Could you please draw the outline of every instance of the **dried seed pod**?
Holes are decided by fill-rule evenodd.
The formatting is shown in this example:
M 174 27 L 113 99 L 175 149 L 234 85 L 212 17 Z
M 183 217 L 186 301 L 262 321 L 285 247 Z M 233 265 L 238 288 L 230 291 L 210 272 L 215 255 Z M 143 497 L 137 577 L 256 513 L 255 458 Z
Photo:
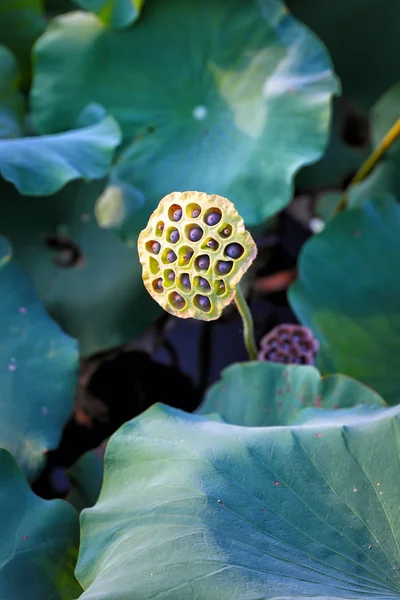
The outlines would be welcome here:
M 309 328 L 301 325 L 285 324 L 281 324 L 273 329 L 265 336 L 261 340 L 260 345 L 259 360 L 275 362 L 286 364 L 293 364 L 314 365 L 316 354 L 319 348 L 319 343 Z
M 243 221 L 232 203 L 224 197 L 197 192 L 175 192 L 163 198 L 150 218 L 147 226 L 140 234 L 138 244 L 139 257 L 143 268 L 143 280 L 147 290 L 160 305 L 170 313 L 183 318 L 191 317 L 206 320 L 218 319 L 222 311 L 233 299 L 236 286 L 256 256 L 257 248 L 251 236 L 245 229 Z M 164 285 L 161 281 L 156 284 L 158 271 L 150 259 L 157 256 L 164 265 L 170 266 L 170 270 L 164 271 Z M 152 246 L 155 239 L 161 248 Z M 173 249 L 168 245 L 173 243 Z

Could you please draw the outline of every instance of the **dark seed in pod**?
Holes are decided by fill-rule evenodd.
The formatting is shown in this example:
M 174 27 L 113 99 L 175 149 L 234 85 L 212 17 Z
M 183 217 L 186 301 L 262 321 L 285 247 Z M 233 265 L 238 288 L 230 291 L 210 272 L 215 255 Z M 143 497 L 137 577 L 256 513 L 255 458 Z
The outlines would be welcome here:
M 230 272 L 232 268 L 232 264 L 231 262 L 219 261 L 218 262 L 217 268 L 220 274 L 226 274 Z
M 152 245 L 151 247 L 153 252 L 157 255 L 161 247 L 159 242 L 155 241 Z
M 184 287 L 189 288 L 190 288 L 190 278 L 188 274 L 183 274 L 181 278 L 181 282 Z
M 205 278 L 201 277 L 199 277 L 199 286 L 204 289 L 210 289 L 210 286 L 208 282 Z
M 159 278 L 155 281 L 154 285 L 155 289 L 160 290 L 164 289 L 163 288 L 162 284 L 162 280 L 163 279 Z
M 203 233 L 202 229 L 198 227 L 195 227 L 191 229 L 189 233 L 189 237 L 191 241 L 196 242 L 200 240 L 203 234 Z
M 159 224 L 158 222 L 157 229 L 158 231 L 163 232 L 164 228 L 164 224 L 161 222 Z
M 204 269 L 204 270 L 208 269 L 210 262 L 210 260 L 208 256 L 204 255 L 205 256 L 200 256 L 197 261 L 197 265 L 200 269 Z
M 174 281 L 175 279 L 175 274 L 172 270 L 168 275 L 168 279 L 171 281 Z
M 174 211 L 172 216 L 174 221 L 177 222 L 182 218 L 182 210 L 183 209 L 179 208 Z
M 174 298 L 175 303 L 179 305 L 182 305 L 184 303 L 184 299 L 179 295 L 181 294 L 175 293 Z
M 198 209 L 194 209 L 192 212 L 192 218 L 197 218 L 200 214 L 200 210 Z
M 232 243 L 227 246 L 225 250 L 225 254 L 231 258 L 236 259 L 237 259 L 241 257 L 244 251 L 244 249 L 240 244 L 236 243 Z
M 171 263 L 175 261 L 177 257 L 175 253 L 172 250 L 168 252 L 166 256 L 168 262 Z
M 183 257 L 183 258 L 185 261 L 189 261 L 192 256 L 194 252 L 195 251 L 191 250 L 187 252 Z
M 229 227 L 225 227 L 221 233 L 222 236 L 224 237 L 228 237 L 230 235 L 231 231 Z
M 207 242 L 207 246 L 211 249 L 217 249 L 218 247 L 218 242 L 215 242 L 217 241 L 211 239 Z
M 210 307 L 210 299 L 204 296 L 198 296 L 198 303 L 202 308 L 209 309 Z
M 179 234 L 178 230 L 173 230 L 170 234 L 170 240 L 172 243 L 176 243 L 179 239 L 180 238 L 180 234 Z
M 206 217 L 206 221 L 207 225 L 212 226 L 216 225 L 221 219 L 221 215 L 219 213 L 215 212 L 210 212 Z

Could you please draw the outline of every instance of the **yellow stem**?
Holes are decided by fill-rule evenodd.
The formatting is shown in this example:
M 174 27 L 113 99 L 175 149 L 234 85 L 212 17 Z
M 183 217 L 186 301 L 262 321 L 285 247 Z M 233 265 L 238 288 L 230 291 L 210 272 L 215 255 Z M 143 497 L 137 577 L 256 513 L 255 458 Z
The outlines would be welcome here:
M 241 316 L 243 323 L 243 332 L 245 345 L 249 356 L 250 360 L 257 360 L 258 353 L 254 337 L 254 329 L 252 316 L 248 305 L 239 284 L 238 284 L 236 288 L 236 293 L 234 299 L 238 310 Z
M 353 186 L 364 180 L 384 154 L 394 142 L 400 134 L 400 117 L 386 134 L 377 147 L 358 170 L 341 197 L 336 207 L 335 214 L 342 212 L 347 206 L 349 198 L 348 197 L 349 189 Z

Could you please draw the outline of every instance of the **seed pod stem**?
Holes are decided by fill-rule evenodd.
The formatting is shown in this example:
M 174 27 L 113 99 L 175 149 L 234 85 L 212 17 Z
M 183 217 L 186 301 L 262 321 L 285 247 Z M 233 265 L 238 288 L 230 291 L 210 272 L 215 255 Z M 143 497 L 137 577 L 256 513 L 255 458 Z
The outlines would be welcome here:
M 250 360 L 257 360 L 258 353 L 255 341 L 253 319 L 248 305 L 241 289 L 240 284 L 237 284 L 234 299 L 238 310 L 243 322 L 243 331 L 244 341 Z

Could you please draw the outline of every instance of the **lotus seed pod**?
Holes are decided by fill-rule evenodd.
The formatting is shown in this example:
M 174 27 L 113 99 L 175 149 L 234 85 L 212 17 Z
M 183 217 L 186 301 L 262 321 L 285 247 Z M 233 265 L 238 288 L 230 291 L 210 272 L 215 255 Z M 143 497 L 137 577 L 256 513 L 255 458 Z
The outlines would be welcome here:
M 293 364 L 314 365 L 316 353 L 319 347 L 319 341 L 315 339 L 311 330 L 305 326 L 289 324 L 282 324 L 271 330 L 267 335 L 262 338 L 260 345 L 259 360 L 288 364 Z
M 213 320 L 218 318 L 224 309 L 234 298 L 237 285 L 257 255 L 257 248 L 250 234 L 246 230 L 242 219 L 231 202 L 225 198 L 200 192 L 175 192 L 162 199 L 150 218 L 147 227 L 141 232 L 138 242 L 139 257 L 143 268 L 143 281 L 149 293 L 165 310 L 174 315 L 184 318 L 196 318 L 204 320 Z

